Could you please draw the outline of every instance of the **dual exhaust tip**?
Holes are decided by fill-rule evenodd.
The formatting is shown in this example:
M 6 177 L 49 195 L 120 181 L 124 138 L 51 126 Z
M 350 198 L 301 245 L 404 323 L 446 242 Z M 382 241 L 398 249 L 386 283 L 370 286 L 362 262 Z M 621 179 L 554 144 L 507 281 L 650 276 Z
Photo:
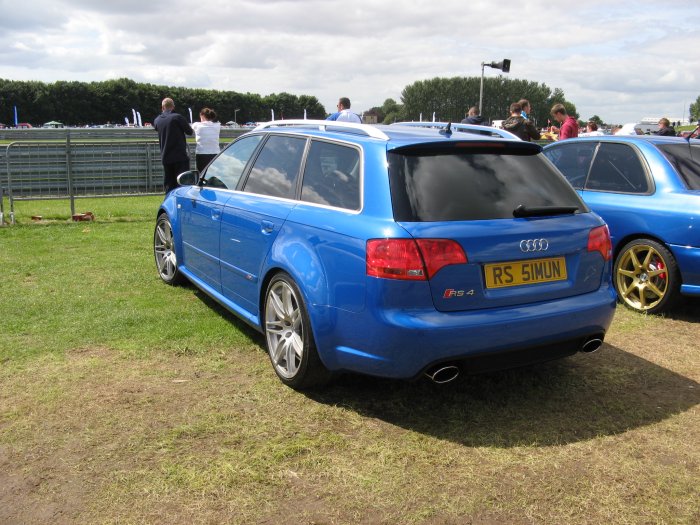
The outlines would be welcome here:
M 424 374 L 427 378 L 437 384 L 445 384 L 453 381 L 459 376 L 460 370 L 458 365 L 450 363 L 443 363 L 429 368 Z M 603 345 L 603 336 L 593 336 L 586 339 L 579 349 L 581 352 L 592 353 L 598 350 Z

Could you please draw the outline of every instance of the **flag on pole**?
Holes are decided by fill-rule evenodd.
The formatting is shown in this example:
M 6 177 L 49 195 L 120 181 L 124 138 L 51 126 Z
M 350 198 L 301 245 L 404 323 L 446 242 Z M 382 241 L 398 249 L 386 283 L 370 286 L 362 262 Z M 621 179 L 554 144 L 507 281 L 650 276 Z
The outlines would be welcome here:
M 140 112 L 137 112 L 137 118 L 138 126 L 141 127 L 142 127 L 142 120 Z
M 18 125 L 18 114 L 17 107 L 15 104 L 14 109 L 14 124 L 16 128 Z
M 135 109 L 132 108 L 133 121 L 133 125 L 136 126 L 136 113 Z
M 304 120 L 308 119 L 307 118 L 307 111 L 308 110 L 304 109 Z
M 127 125 L 128 127 L 129 123 L 128 117 L 126 117 L 126 116 L 124 117 L 125 125 Z
M 274 109 L 271 109 L 271 120 L 274 121 L 275 119 L 274 113 Z
M 190 106 L 188 109 L 189 111 L 190 123 L 193 123 L 193 118 L 192 109 Z

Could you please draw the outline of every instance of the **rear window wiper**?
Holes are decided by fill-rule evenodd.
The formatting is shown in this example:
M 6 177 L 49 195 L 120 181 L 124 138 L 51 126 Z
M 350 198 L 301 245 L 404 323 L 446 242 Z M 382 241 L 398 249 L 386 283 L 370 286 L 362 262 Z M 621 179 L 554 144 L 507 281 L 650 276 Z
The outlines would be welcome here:
M 577 206 L 550 206 L 530 207 L 520 204 L 513 211 L 513 216 L 517 218 L 527 217 L 560 215 L 573 214 L 579 209 Z

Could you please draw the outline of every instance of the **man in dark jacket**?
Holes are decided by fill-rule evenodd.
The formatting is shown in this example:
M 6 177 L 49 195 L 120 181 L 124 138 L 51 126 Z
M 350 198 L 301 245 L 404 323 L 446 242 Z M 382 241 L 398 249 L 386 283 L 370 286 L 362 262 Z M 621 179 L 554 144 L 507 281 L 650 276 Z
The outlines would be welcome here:
M 670 125 L 670 121 L 666 118 L 661 118 L 658 123 L 660 129 L 656 133 L 657 135 L 666 136 L 676 136 L 676 132 L 674 128 Z
M 503 129 L 514 134 L 524 141 L 536 140 L 540 139 L 540 134 L 530 120 L 523 117 L 522 114 L 522 106 L 518 103 L 514 103 L 509 107 L 511 116 L 506 119 L 503 123 Z
M 165 98 L 162 102 L 162 112 L 154 121 L 153 125 L 158 133 L 162 162 L 164 169 L 164 188 L 166 194 L 178 186 L 177 179 L 178 174 L 190 170 L 190 162 L 185 135 L 193 135 L 193 129 L 183 116 L 174 112 L 175 104 L 171 98 Z
M 480 114 L 479 116 L 479 111 L 478 107 L 474 106 L 469 109 L 467 117 L 460 122 L 462 123 L 478 125 L 486 125 L 485 120 Z

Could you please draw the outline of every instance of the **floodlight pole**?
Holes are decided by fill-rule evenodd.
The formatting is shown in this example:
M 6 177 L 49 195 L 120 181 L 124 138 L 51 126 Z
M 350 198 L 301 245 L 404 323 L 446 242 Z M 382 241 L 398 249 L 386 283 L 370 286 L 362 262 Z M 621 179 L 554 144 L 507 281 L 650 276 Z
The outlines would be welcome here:
M 240 111 L 240 108 L 234 110 L 234 122 L 237 123 L 237 112 Z
M 485 66 L 498 69 L 504 72 L 509 72 L 510 68 L 510 59 L 505 59 L 498 63 L 493 61 L 489 63 L 481 62 L 481 80 L 480 85 L 479 108 L 479 115 L 483 114 L 482 113 L 483 95 L 484 71 Z
M 483 89 L 484 79 L 484 70 L 485 64 L 483 61 L 481 64 L 481 77 L 480 86 L 479 107 L 479 115 L 482 115 Z

